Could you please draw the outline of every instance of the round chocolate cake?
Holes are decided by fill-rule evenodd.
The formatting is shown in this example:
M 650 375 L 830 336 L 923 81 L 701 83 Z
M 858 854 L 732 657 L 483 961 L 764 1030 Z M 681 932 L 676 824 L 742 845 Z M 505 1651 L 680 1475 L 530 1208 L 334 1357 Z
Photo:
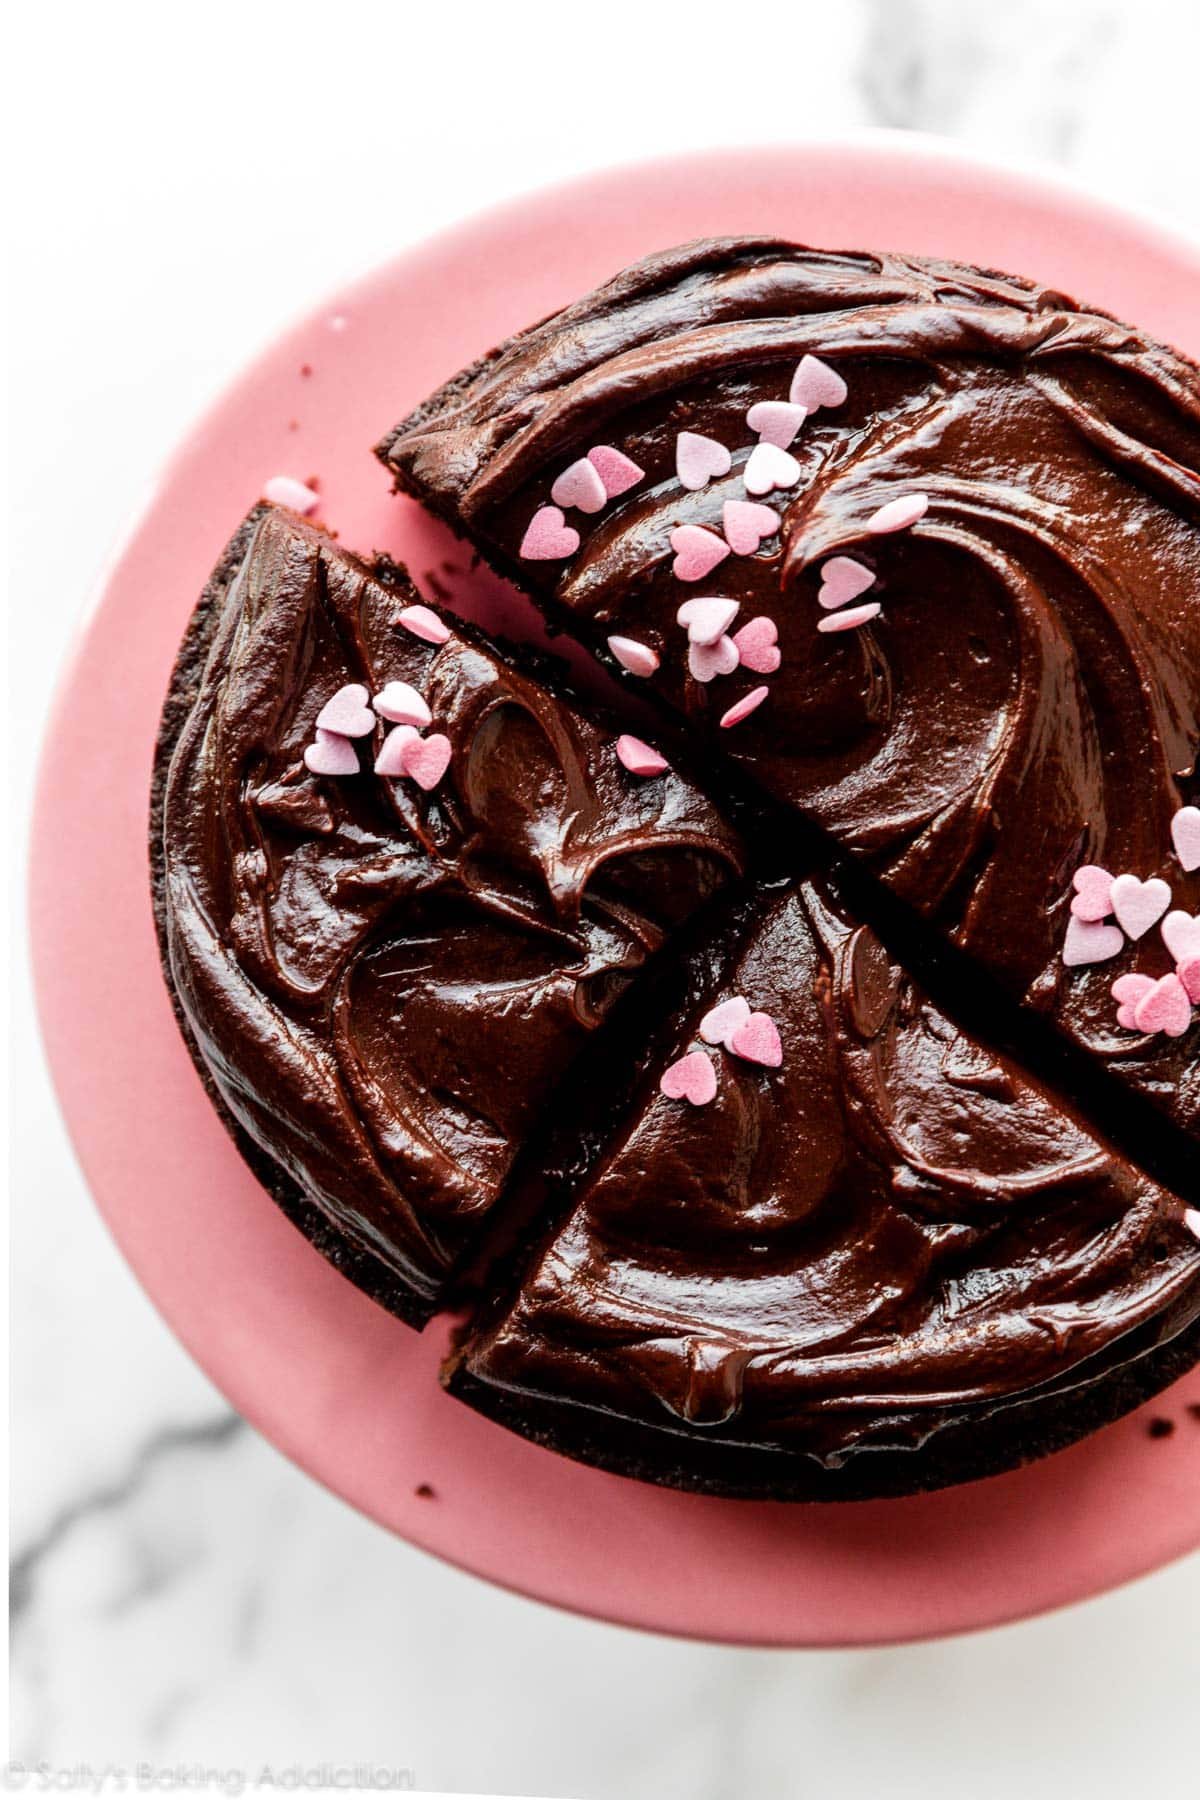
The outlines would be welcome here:
M 237 531 L 196 611 L 167 700 L 154 781 L 151 850 L 165 973 L 202 1078 L 251 1165 L 320 1251 L 412 1325 L 451 1305 L 466 1313 L 444 1380 L 463 1401 L 553 1448 L 642 1478 L 728 1494 L 830 1499 L 899 1494 L 989 1474 L 1067 1444 L 1152 1394 L 1200 1358 L 1200 375 L 1189 361 L 1131 328 L 1027 281 L 955 265 L 737 239 L 653 257 L 452 379 L 379 446 L 399 485 L 433 509 L 660 712 L 654 732 L 580 698 L 556 662 L 428 606 L 395 564 L 362 562 L 289 512 L 260 506 Z

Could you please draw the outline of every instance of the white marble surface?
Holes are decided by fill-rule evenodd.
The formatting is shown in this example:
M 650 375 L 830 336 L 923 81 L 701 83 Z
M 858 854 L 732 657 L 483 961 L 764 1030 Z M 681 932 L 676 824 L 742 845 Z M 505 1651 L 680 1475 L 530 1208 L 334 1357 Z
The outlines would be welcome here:
M 830 1654 L 738 1652 L 652 1639 L 561 1615 L 487 1587 L 387 1538 L 300 1476 L 235 1417 L 171 1339 L 126 1271 L 92 1210 L 53 1107 L 20 965 L 15 999 L 13 1241 L 13 1753 L 28 1759 L 223 1763 L 362 1761 L 413 1768 L 422 1787 L 634 1800 L 815 1794 L 987 1796 L 1195 1791 L 1194 1719 L 1200 1560 L 1050 1619 L 937 1646 Z M 15 296 L 14 649 L 23 675 L 10 700 L 18 814 L 23 813 L 46 690 L 104 555 L 161 459 L 206 399 L 285 318 L 404 243 L 495 198 L 584 168 L 687 144 L 777 139 L 874 123 L 939 130 L 981 149 L 1057 163 L 1109 195 L 1200 233 L 1194 90 L 1200 19 L 1191 1 L 881 0 L 734 9 L 746 41 L 738 47 L 699 8 L 529 6 L 410 9 L 390 4 L 210 0 L 193 10 L 112 0 L 23 10 L 14 46 L 22 269 Z

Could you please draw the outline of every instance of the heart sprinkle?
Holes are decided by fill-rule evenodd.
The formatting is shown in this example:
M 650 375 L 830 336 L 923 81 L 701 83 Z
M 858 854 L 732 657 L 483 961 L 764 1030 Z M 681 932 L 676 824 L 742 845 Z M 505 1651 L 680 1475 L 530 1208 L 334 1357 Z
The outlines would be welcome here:
M 406 774 L 401 752 L 407 741 L 419 735 L 413 725 L 399 725 L 386 736 L 374 765 L 374 772 L 381 777 L 399 778 Z
M 764 685 L 754 689 L 728 709 L 719 722 L 721 728 L 729 729 L 740 723 L 761 706 L 768 696 L 770 691 L 768 687 Z
M 1154 877 L 1144 882 L 1132 874 L 1123 874 L 1114 879 L 1111 889 L 1111 909 L 1120 925 L 1130 939 L 1135 941 L 1145 935 L 1167 910 L 1171 899 L 1171 890 L 1166 882 Z
M 375 717 L 368 704 L 370 691 L 359 683 L 349 683 L 340 688 L 323 706 L 316 719 L 316 728 L 341 737 L 356 738 L 366 736 L 375 729 Z
M 1134 1013 L 1137 1030 L 1148 1033 L 1162 1032 L 1172 1038 L 1184 1036 L 1191 1023 L 1191 1005 L 1187 992 L 1177 974 L 1171 973 L 1153 983 L 1151 988 L 1136 1005 Z
M 630 674 L 640 677 L 649 677 L 659 668 L 659 657 L 653 649 L 643 643 L 624 636 L 615 635 L 607 638 L 607 645 L 612 655 Z
M 723 504 L 723 527 L 726 540 L 734 554 L 751 555 L 757 551 L 763 539 L 774 535 L 779 531 L 781 522 L 778 515 L 769 507 L 758 503 L 732 500 Z
M 756 673 L 772 674 L 780 667 L 781 653 L 777 645 L 778 632 L 774 621 L 766 616 L 759 616 L 747 622 L 733 637 L 742 665 Z
M 1069 920 L 1062 955 L 1063 964 L 1069 968 L 1085 966 L 1110 960 L 1124 949 L 1124 936 L 1117 927 L 1094 922 L 1085 921 L 1073 916 Z
M 309 516 L 319 504 L 319 496 L 312 488 L 292 477 L 278 474 L 267 481 L 262 490 L 262 497 L 270 503 L 284 507 L 303 516 Z
M 1113 877 L 1099 865 L 1085 865 L 1076 871 L 1073 877 L 1074 896 L 1071 902 L 1071 911 L 1074 916 L 1086 921 L 1096 922 L 1106 918 L 1112 914 L 1113 909 L 1111 895 Z
M 790 452 L 761 439 L 752 452 L 743 470 L 743 478 L 747 493 L 757 496 L 765 495 L 773 490 L 790 488 L 799 481 L 801 474 L 800 464 Z
M 608 497 L 601 475 L 590 459 L 585 457 L 573 463 L 557 477 L 551 488 L 551 498 L 559 508 L 574 507 L 588 515 L 602 511 Z
M 909 528 L 924 516 L 930 504 L 928 495 L 922 492 L 898 497 L 879 508 L 866 522 L 865 531 L 874 535 L 884 535 Z
M 1176 971 L 1192 1003 L 1200 1007 L 1200 953 L 1181 961 Z
M 450 630 L 431 609 L 423 605 L 412 605 L 405 608 L 397 615 L 396 623 L 412 635 L 425 642 L 441 645 L 448 641 L 451 635 Z
M 685 431 L 678 434 L 676 445 L 676 468 L 679 481 L 689 491 L 699 491 L 711 480 L 728 474 L 733 460 L 728 449 L 711 438 Z
M 352 741 L 343 735 L 318 727 L 316 731 L 316 741 L 305 748 L 303 759 L 306 766 L 313 774 L 328 776 L 341 776 L 357 774 L 359 770 L 358 758 Z
M 698 1033 L 703 1041 L 714 1046 L 720 1045 L 729 1048 L 731 1039 L 735 1032 L 751 1019 L 751 1009 L 748 1002 L 740 996 L 734 996 L 710 1009 L 699 1022 Z
M 702 1051 L 695 1051 L 681 1057 L 665 1070 L 658 1086 L 665 1097 L 672 1099 L 685 1099 L 693 1106 L 704 1106 L 715 1097 L 717 1086 L 716 1071 L 710 1058 Z
M 805 407 L 790 402 L 762 401 L 750 407 L 746 415 L 747 425 L 762 441 L 787 450 L 796 437 L 807 415 Z
M 616 754 L 623 767 L 632 774 L 642 777 L 649 777 L 666 772 L 670 764 L 651 746 L 630 734 L 623 734 L 616 740 Z
M 856 599 L 874 585 L 875 575 L 871 570 L 850 557 L 836 555 L 824 564 L 821 571 L 821 586 L 818 593 L 818 602 L 823 609 L 832 610 Z
M 880 614 L 882 608 L 878 602 L 869 602 L 856 607 L 846 608 L 839 612 L 831 613 L 817 622 L 817 632 L 828 634 L 840 632 L 856 628 L 870 622 Z
M 609 499 L 613 499 L 628 491 L 644 478 L 644 470 L 631 459 L 615 447 L 607 445 L 597 445 L 587 452 L 587 457 L 599 475 Z
M 831 366 L 812 355 L 804 355 L 794 373 L 789 392 L 790 403 L 802 405 L 809 414 L 821 407 L 837 407 L 844 403 L 848 392 L 846 382 Z
M 449 737 L 436 732 L 427 737 L 407 737 L 401 746 L 399 754 L 403 773 L 412 779 L 426 792 L 436 787 L 446 772 L 451 759 L 452 746 Z
M 398 680 L 391 680 L 374 698 L 372 703 L 375 710 L 381 717 L 393 723 L 408 725 L 423 729 L 431 723 L 432 716 L 429 707 L 419 692 L 408 683 Z
M 580 540 L 578 532 L 566 524 L 562 511 L 555 505 L 542 506 L 533 516 L 520 545 L 519 554 L 525 560 L 563 560 L 573 555 L 579 548 Z
M 725 633 L 740 609 L 738 601 L 716 597 L 685 601 L 677 611 L 677 622 L 687 629 L 690 642 L 711 647 Z
M 728 1047 L 739 1058 L 770 1068 L 781 1067 L 783 1059 L 782 1045 L 776 1025 L 766 1012 L 753 1012 L 745 1022 L 731 1035 Z
M 669 541 L 675 556 L 671 571 L 678 580 L 689 582 L 702 579 L 727 558 L 731 549 L 719 535 L 703 527 L 692 525 L 676 527 L 670 534 Z
M 1113 982 L 1110 991 L 1114 999 L 1118 1000 L 1118 1024 L 1127 1029 L 1136 1030 L 1136 1009 L 1138 1004 L 1154 986 L 1154 978 L 1139 974 L 1126 974 Z
M 1180 909 L 1169 913 L 1163 922 L 1161 929 L 1162 938 L 1174 961 L 1178 964 L 1200 955 L 1200 915 L 1192 915 Z
M 1200 868 L 1200 807 L 1189 805 L 1178 810 L 1171 821 L 1171 834 L 1177 857 L 1185 871 L 1190 872 Z
M 738 667 L 740 659 L 738 648 L 731 638 L 723 635 L 712 645 L 690 643 L 688 651 L 688 666 L 693 678 L 702 683 L 708 683 L 716 677 L 730 674 Z

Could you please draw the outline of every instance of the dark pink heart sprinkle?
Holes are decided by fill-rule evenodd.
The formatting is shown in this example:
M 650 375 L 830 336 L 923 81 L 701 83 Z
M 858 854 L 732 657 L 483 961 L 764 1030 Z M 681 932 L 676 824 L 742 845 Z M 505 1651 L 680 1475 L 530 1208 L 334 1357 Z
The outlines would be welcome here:
M 262 492 L 263 498 L 269 502 L 305 516 L 310 515 L 319 504 L 319 496 L 312 488 L 290 476 L 279 475 L 271 478 L 265 483 Z
M 406 774 L 402 753 L 406 743 L 419 735 L 415 727 L 407 724 L 400 724 L 387 735 L 374 764 L 374 772 L 379 776 L 399 779 Z
M 1148 1033 L 1162 1032 L 1173 1039 L 1186 1033 L 1191 1023 L 1191 1003 L 1184 985 L 1177 974 L 1171 973 L 1159 979 L 1135 1006 L 1135 1019 L 1138 1030 Z
M 677 622 L 687 629 L 689 640 L 695 644 L 710 646 L 723 636 L 740 609 L 738 601 L 717 597 L 688 600 L 679 607 L 676 616 Z
M 1073 877 L 1074 896 L 1071 902 L 1071 911 L 1076 918 L 1094 922 L 1107 918 L 1113 911 L 1111 895 L 1113 878 L 1109 872 L 1097 865 L 1085 865 L 1076 871 Z
M 449 640 L 451 634 L 449 629 L 434 611 L 423 605 L 412 605 L 401 610 L 396 619 L 396 623 L 412 635 L 425 642 L 437 645 L 443 644 Z
M 1176 971 L 1192 1003 L 1200 1007 L 1200 953 L 1181 962 Z
M 1200 1241 L 1200 1209 L 1186 1208 L 1183 1214 L 1183 1224 L 1193 1237 Z
M 770 690 L 765 684 L 754 689 L 728 709 L 719 722 L 721 728 L 728 729 L 737 725 L 757 710 L 768 697 Z
M 781 1067 L 783 1059 L 782 1045 L 776 1025 L 766 1012 L 753 1012 L 747 1021 L 734 1032 L 729 1041 L 729 1049 L 740 1058 L 770 1068 Z
M 713 1046 L 720 1045 L 729 1048 L 732 1036 L 751 1019 L 751 1009 L 748 1002 L 741 996 L 735 996 L 717 1004 L 707 1012 L 700 1021 L 698 1032 L 703 1041 Z
M 450 764 L 452 750 L 450 739 L 444 734 L 436 733 L 426 737 L 416 736 L 405 740 L 399 752 L 403 773 L 412 779 L 425 791 L 429 791 L 438 785 Z
M 743 478 L 747 494 L 762 496 L 776 489 L 787 489 L 797 484 L 801 475 L 801 465 L 789 451 L 761 439 L 752 452 L 744 467 Z
M 746 623 L 733 637 L 742 665 L 754 672 L 762 674 L 773 674 L 780 667 L 781 655 L 777 643 L 778 634 L 775 622 L 767 616 L 758 616 Z
M 928 495 L 922 492 L 900 496 L 882 506 L 867 520 L 865 528 L 867 532 L 876 535 L 885 535 L 909 528 L 924 516 L 930 504 Z
M 794 373 L 789 392 L 789 401 L 804 407 L 809 414 L 821 407 L 837 407 L 844 403 L 848 390 L 844 380 L 833 368 L 815 356 L 805 354 Z
M 818 601 L 823 609 L 830 610 L 840 607 L 856 599 L 874 585 L 875 576 L 872 571 L 852 558 L 845 556 L 835 556 L 824 564 L 821 571 L 821 586 L 818 593 Z
M 857 628 L 872 621 L 881 613 L 881 605 L 877 602 L 868 602 L 856 607 L 848 607 L 841 611 L 829 614 L 818 621 L 817 631 L 824 634 L 837 633 Z
M 589 458 L 584 457 L 573 463 L 558 476 L 551 488 L 551 498 L 559 508 L 575 507 L 588 515 L 601 511 L 607 500 L 607 493 L 599 472 Z
M 1061 957 L 1066 967 L 1080 967 L 1106 961 L 1121 953 L 1125 942 L 1122 932 L 1114 926 L 1086 921 L 1070 916 Z
M 728 449 L 714 440 L 702 435 L 684 431 L 678 434 L 676 445 L 676 467 L 678 478 L 683 486 L 691 491 L 699 491 L 711 479 L 727 475 L 732 465 L 732 458 Z
M 616 740 L 616 751 L 619 761 L 630 773 L 642 777 L 654 776 L 665 772 L 670 766 L 656 749 L 630 734 L 623 734 Z
M 358 738 L 370 734 L 375 728 L 375 716 L 368 703 L 370 698 L 368 689 L 359 683 L 349 683 L 340 688 L 323 706 L 316 719 L 316 728 L 344 737 Z
M 725 537 L 732 551 L 739 555 L 751 555 L 757 551 L 761 542 L 779 531 L 781 521 L 772 508 L 756 501 L 725 501 L 723 508 L 723 527 Z
M 1148 975 L 1137 973 L 1128 973 L 1117 978 L 1111 985 L 1110 991 L 1114 999 L 1124 1005 L 1136 1005 L 1154 985 L 1154 979 Z
M 604 486 L 607 497 L 611 500 L 628 491 L 644 478 L 644 470 L 631 459 L 615 447 L 607 445 L 598 445 L 589 450 L 588 459 L 596 469 Z
M 1114 879 L 1110 890 L 1112 911 L 1127 936 L 1136 941 L 1152 928 L 1164 914 L 1170 904 L 1171 890 L 1165 881 L 1154 877 L 1144 882 L 1132 874 L 1122 874 Z
M 563 513 L 557 506 L 548 505 L 542 507 L 533 515 L 520 546 L 519 555 L 525 560 L 563 560 L 573 555 L 579 548 L 580 540 L 578 532 L 566 524 Z
M 303 758 L 306 766 L 314 774 L 326 776 L 343 776 L 356 774 L 360 771 L 358 757 L 351 738 L 317 727 L 315 742 L 306 747 Z
M 375 711 L 384 719 L 393 723 L 410 725 L 424 730 L 431 722 L 430 710 L 422 695 L 408 683 L 400 680 L 392 680 L 375 696 L 372 703 Z
M 1190 872 L 1200 868 L 1200 807 L 1189 805 L 1178 810 L 1171 821 L 1171 835 L 1176 854 L 1184 870 Z
M 618 635 L 607 637 L 607 645 L 612 655 L 629 673 L 642 678 L 651 676 L 659 667 L 659 657 L 652 648 L 636 640 Z
M 1180 909 L 1168 913 L 1161 926 L 1161 935 L 1176 964 L 1189 960 L 1194 956 L 1200 956 L 1200 915 L 1192 915 Z
M 749 427 L 762 441 L 787 450 L 797 435 L 807 415 L 804 407 L 795 403 L 769 400 L 756 403 L 747 411 L 746 420 Z
M 690 643 L 688 649 L 688 666 L 693 678 L 702 683 L 707 683 L 717 677 L 732 674 L 739 664 L 739 653 L 736 645 L 730 637 L 723 635 L 712 645 Z
M 672 572 L 677 579 L 687 582 L 702 579 L 728 557 L 731 548 L 719 535 L 703 527 L 686 525 L 672 530 L 669 540 L 675 554 Z
M 710 1058 L 703 1051 L 694 1051 L 678 1059 L 664 1071 L 659 1084 L 660 1090 L 666 1098 L 686 1100 L 695 1107 L 710 1103 L 715 1096 L 717 1087 L 716 1071 Z

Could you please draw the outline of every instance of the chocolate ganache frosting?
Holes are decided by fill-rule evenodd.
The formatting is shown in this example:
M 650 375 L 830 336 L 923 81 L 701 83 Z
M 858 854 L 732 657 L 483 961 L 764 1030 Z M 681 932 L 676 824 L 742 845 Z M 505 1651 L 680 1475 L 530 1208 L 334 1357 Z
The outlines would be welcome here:
M 1200 1118 L 1200 375 L 1192 363 L 1131 327 L 1024 279 L 899 255 L 833 254 L 762 238 L 705 242 L 649 258 L 454 379 L 379 446 L 399 485 L 427 502 L 634 684 L 653 694 L 775 797 L 820 825 L 1024 1002 L 1194 1134 Z M 1088 901 L 1072 883 L 1099 869 L 1104 892 Z M 689 600 L 735 602 L 729 607 L 679 611 Z
M 484 1219 L 565 1068 L 647 956 L 741 864 L 739 836 L 704 797 L 670 769 L 649 784 L 629 774 L 613 752 L 614 733 L 556 691 L 551 674 L 506 655 L 461 621 L 439 619 L 394 566 L 367 567 L 291 514 L 264 508 L 250 516 L 225 555 L 184 646 L 164 724 L 165 791 L 156 846 L 167 973 L 186 1030 L 224 1110 L 332 1229 L 332 1242 L 363 1250 L 391 1279 L 375 1289 L 407 1318 L 423 1320 Z M 400 759 L 387 776 L 372 770 L 387 745 Z M 409 716 L 434 728 L 424 740 L 416 726 L 384 721 Z

